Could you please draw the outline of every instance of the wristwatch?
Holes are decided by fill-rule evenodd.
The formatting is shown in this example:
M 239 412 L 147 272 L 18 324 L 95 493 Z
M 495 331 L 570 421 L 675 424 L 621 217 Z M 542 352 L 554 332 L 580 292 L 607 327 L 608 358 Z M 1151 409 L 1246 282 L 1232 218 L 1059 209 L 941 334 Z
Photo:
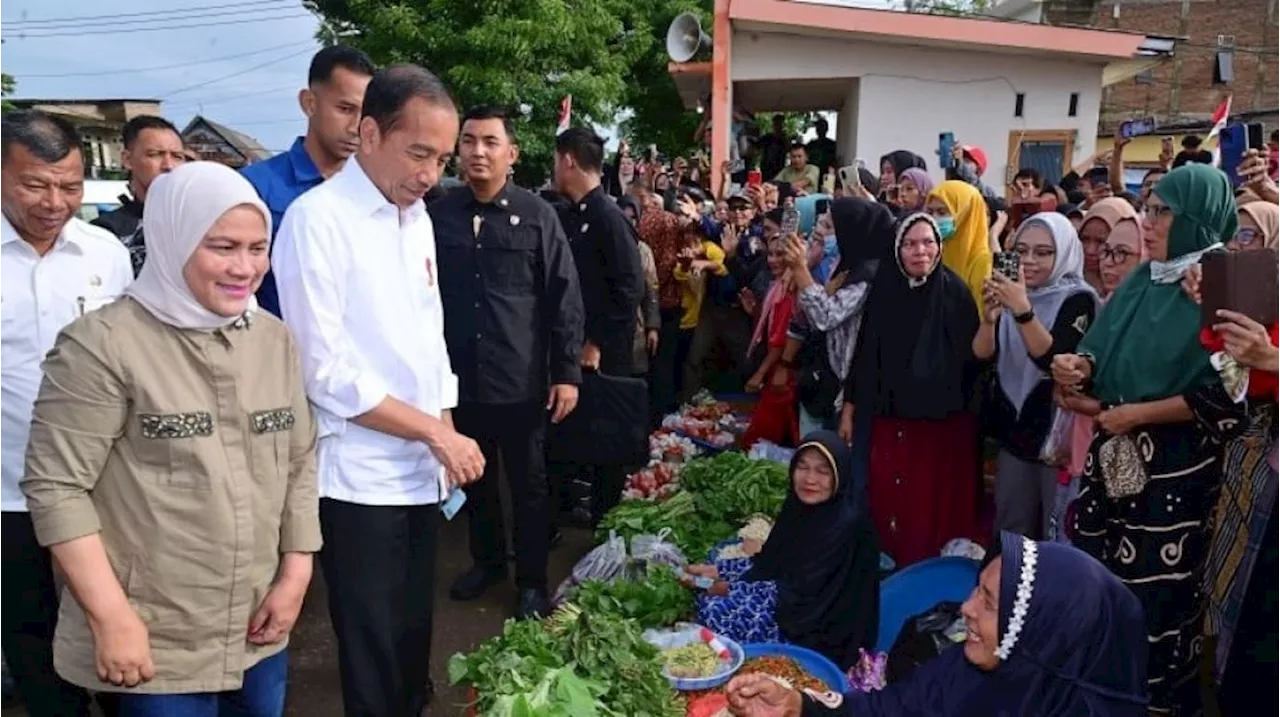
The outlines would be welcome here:
M 1028 323 L 1035 319 L 1034 309 L 1028 309 L 1026 312 L 1012 316 L 1017 324 L 1022 324 Z

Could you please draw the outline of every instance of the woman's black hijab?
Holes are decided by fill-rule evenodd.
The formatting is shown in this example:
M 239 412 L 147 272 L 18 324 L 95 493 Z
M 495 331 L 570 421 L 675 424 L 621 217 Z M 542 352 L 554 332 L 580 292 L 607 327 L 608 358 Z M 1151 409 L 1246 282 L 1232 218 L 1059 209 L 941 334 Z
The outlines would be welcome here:
M 872 415 L 920 419 L 943 419 L 967 406 L 973 377 L 971 343 L 978 326 L 978 314 L 965 283 L 941 263 L 941 251 L 931 273 L 922 280 L 910 280 L 898 257 L 898 246 L 909 229 L 920 222 L 930 223 L 937 238 L 937 228 L 926 214 L 914 213 L 899 221 L 890 255 L 880 262 L 864 312 L 853 364 L 847 376 L 844 396 L 851 396 L 858 411 L 870 411 Z
M 845 286 L 869 281 L 874 277 L 881 259 L 886 256 L 894 240 L 894 220 L 890 211 L 880 203 L 860 198 L 846 197 L 831 200 L 831 210 L 840 258 L 832 277 L 846 272 Z
M 618 198 L 616 202 L 619 208 L 624 210 L 629 207 L 631 208 L 635 219 L 634 225 L 638 225 L 643 215 L 643 208 L 640 202 L 630 195 L 625 195 Z
M 900 177 L 907 169 L 914 168 L 919 168 L 927 171 L 927 166 L 925 160 L 918 155 L 906 150 L 897 150 L 879 158 L 881 167 L 887 162 L 892 166 L 896 177 Z
M 851 482 L 852 449 L 833 431 L 819 431 L 806 436 L 792 460 L 790 473 L 793 477 L 797 461 L 803 452 L 818 451 L 832 464 L 836 482 L 832 497 L 819 505 L 808 505 L 801 501 L 792 485 L 769 537 L 744 580 L 774 580 L 778 586 L 778 603 L 775 616 L 780 630 L 787 640 L 825 654 L 844 670 L 857 661 L 859 648 L 872 649 L 877 639 L 879 616 L 879 545 L 866 509 L 866 501 Z

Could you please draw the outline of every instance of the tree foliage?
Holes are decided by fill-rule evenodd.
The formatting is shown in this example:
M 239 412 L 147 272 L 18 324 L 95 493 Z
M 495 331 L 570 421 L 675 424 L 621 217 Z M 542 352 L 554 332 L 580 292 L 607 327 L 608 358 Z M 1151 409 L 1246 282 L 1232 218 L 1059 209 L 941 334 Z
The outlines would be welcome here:
M 991 6 L 991 0 L 905 0 L 904 5 L 907 12 L 959 16 L 978 14 L 985 12 Z
M 522 152 L 516 179 L 526 185 L 538 185 L 549 169 L 561 99 L 572 95 L 574 125 L 610 126 L 621 109 L 633 101 L 640 104 L 636 115 L 649 123 L 665 109 L 675 91 L 663 65 L 661 83 L 657 82 L 655 46 L 661 47 L 651 14 L 663 9 L 661 0 L 340 0 L 305 0 L 305 5 L 325 21 L 319 36 L 322 41 L 347 43 L 366 51 L 377 63 L 413 62 L 432 70 L 448 84 L 462 108 L 483 104 L 505 107 L 512 114 Z
M 5 73 L 0 73 L 0 98 L 6 98 L 12 95 L 16 87 L 16 81 L 13 75 Z M 14 109 L 13 104 L 6 99 L 0 99 L 0 112 L 6 113 Z

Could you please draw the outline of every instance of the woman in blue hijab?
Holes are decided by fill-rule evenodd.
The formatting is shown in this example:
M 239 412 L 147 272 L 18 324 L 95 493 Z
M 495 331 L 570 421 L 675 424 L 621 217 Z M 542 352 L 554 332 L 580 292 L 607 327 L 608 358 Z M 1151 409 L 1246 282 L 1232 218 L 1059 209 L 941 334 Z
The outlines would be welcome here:
M 1000 553 L 984 568 L 976 588 L 961 610 L 967 626 L 967 640 L 917 669 L 905 680 L 878 692 L 838 694 L 794 691 L 763 675 L 737 677 L 728 685 L 731 712 L 739 717 L 806 717 L 824 715 L 864 717 L 1144 717 L 1147 713 L 1146 625 L 1141 605 L 1131 591 L 1102 565 L 1078 549 L 1062 544 L 1036 542 L 1007 532 L 1001 535 Z

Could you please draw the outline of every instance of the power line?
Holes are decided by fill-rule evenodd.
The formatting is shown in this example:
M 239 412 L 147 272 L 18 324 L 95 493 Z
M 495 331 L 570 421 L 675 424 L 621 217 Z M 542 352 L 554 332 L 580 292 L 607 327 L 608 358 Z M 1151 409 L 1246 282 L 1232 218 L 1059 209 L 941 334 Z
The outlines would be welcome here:
M 72 16 L 57 18 L 47 18 L 12 20 L 3 20 L 2 24 L 7 26 L 18 25 L 35 25 L 91 22 L 101 20 L 110 20 L 148 16 L 170 16 L 195 12 L 203 12 L 211 10 L 228 9 L 240 7 L 287 3 L 292 4 L 294 0 L 242 0 L 241 2 L 227 3 L 215 5 L 155 11 L 145 11 L 129 13 L 117 13 L 105 15 L 77 16 Z
M 179 108 L 178 112 L 185 111 L 180 108 L 188 108 L 194 111 L 206 105 L 213 105 L 239 101 L 247 97 L 252 97 L 295 90 L 299 87 L 296 83 L 247 93 L 239 93 L 230 97 L 205 101 L 184 100 L 173 105 L 165 105 L 166 112 Z
M 187 29 L 195 28 L 204 29 L 213 27 L 280 20 L 307 18 L 315 18 L 309 13 L 293 13 L 274 17 L 265 17 L 181 25 L 146 27 L 129 27 L 114 29 L 88 30 L 31 34 L 21 31 L 17 32 L 17 39 L 38 39 L 60 37 L 78 37 L 86 35 L 160 31 Z
M 107 19 L 55 25 L 44 25 L 32 27 L 23 26 L 10 30 L 21 33 L 28 32 L 45 33 L 55 31 L 67 31 L 97 29 L 108 29 L 121 27 L 138 28 L 167 26 L 174 23 L 196 21 L 214 21 L 229 18 L 251 18 L 266 13 L 278 13 L 299 8 L 277 7 L 263 7 L 261 8 L 247 8 L 231 11 L 212 11 L 176 17 L 128 18 Z
M 24 80 L 38 78 L 45 79 L 102 76 L 160 71 L 188 67 L 249 57 L 304 44 L 310 45 L 314 44 L 314 40 L 305 40 L 266 48 L 249 52 L 245 52 L 224 56 L 167 65 L 77 73 L 44 73 L 32 74 L 19 72 L 14 74 Z
M 184 87 L 166 94 L 164 99 L 167 99 L 175 95 L 246 74 L 300 55 L 306 54 L 311 52 L 311 48 L 308 48 L 280 57 L 219 77 Z

